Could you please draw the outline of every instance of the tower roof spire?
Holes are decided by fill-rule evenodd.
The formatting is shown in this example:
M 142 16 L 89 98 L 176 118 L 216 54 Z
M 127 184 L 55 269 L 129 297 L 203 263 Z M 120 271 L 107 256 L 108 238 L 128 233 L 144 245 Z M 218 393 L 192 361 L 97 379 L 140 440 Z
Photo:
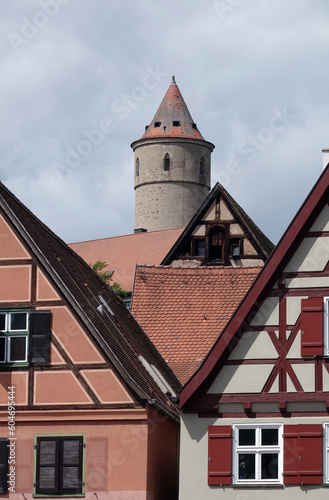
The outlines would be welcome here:
M 204 140 L 195 123 L 192 118 L 185 102 L 175 80 L 175 76 L 172 76 L 172 81 L 150 125 L 147 127 L 142 139 L 152 138 L 167 137 L 169 138 L 174 137 L 186 138 Z

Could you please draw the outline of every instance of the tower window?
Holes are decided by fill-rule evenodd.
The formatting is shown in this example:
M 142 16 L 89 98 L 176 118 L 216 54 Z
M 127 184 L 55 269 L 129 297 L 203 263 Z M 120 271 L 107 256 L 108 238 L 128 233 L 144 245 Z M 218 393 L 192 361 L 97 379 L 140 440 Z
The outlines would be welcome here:
M 156 128 L 161 126 L 161 122 L 159 121 L 158 121 L 154 123 L 154 127 L 156 127 Z
M 193 129 L 197 129 L 197 124 L 193 122 L 192 125 L 192 127 Z
M 199 171 L 200 175 L 204 175 L 205 173 L 205 161 L 203 155 L 200 159 Z
M 175 127 L 179 127 L 180 125 L 180 121 L 173 121 L 173 126 Z
M 136 161 L 136 176 L 139 176 L 139 158 L 137 158 Z
M 164 156 L 164 169 L 165 171 L 169 171 L 170 169 L 170 154 L 168 153 L 167 152 Z

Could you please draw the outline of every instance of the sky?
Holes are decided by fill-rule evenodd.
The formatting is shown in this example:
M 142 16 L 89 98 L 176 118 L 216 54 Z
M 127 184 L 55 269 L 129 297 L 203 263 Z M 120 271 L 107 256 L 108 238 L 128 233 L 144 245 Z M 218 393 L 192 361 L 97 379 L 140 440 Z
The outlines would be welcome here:
M 146 125 L 150 123 L 174 75 L 191 114 L 204 138 L 216 145 L 212 157 L 212 186 L 219 181 L 271 240 L 277 243 L 322 171 L 322 149 L 329 146 L 329 102 L 328 93 L 329 71 L 329 2 L 325 0 L 156 0 L 120 0 L 17 0 L 1 4 L 0 38 L 0 107 L 1 111 L 0 156 L 0 179 L 25 205 L 67 243 L 133 233 L 134 226 L 133 152 L 129 145 L 142 136 Z

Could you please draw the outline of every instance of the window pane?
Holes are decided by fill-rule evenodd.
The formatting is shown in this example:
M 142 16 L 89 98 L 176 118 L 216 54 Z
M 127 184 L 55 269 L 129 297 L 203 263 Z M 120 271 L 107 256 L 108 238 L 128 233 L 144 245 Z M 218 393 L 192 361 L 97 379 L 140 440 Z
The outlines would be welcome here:
M 0 331 L 5 331 L 6 329 L 6 313 L 0 313 Z
M 255 445 L 255 429 L 239 429 L 239 446 L 250 446 Z
M 44 465 L 55 464 L 56 460 L 56 442 L 53 438 L 53 440 L 42 440 L 38 443 L 40 443 L 40 465 Z
M 27 313 L 25 312 L 17 312 L 13 313 L 10 313 L 10 330 L 12 331 L 23 330 L 27 330 Z
M 5 347 L 6 341 L 5 337 L 0 337 L 0 362 L 5 362 Z
M 27 337 L 20 337 L 22 336 L 17 337 L 11 336 L 10 338 L 9 336 L 10 342 L 10 350 L 8 362 L 26 361 L 26 343 Z
M 77 467 L 65 467 L 63 468 L 62 477 L 62 485 L 63 489 L 67 489 L 78 488 L 79 484 L 79 468 Z
M 261 479 L 278 479 L 278 454 L 262 454 L 261 457 Z
M 70 464 L 71 465 L 75 464 L 79 464 L 79 459 L 80 441 L 78 440 L 64 440 L 63 445 L 63 464 L 66 465 Z
M 39 489 L 54 489 L 55 487 L 55 467 L 42 467 L 40 468 L 39 481 Z
M 195 240 L 195 255 L 198 256 L 204 256 L 205 254 L 205 240 Z
M 238 460 L 239 468 L 239 479 L 255 479 L 255 455 L 253 454 L 239 454 Z
M 261 444 L 264 445 L 278 445 L 278 429 L 268 428 L 263 428 L 261 431 L 262 438 Z

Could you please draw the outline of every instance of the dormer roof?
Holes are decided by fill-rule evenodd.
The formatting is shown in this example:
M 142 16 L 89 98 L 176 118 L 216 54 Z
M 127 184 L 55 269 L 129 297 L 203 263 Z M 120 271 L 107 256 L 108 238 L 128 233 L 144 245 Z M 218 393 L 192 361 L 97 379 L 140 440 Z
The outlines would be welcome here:
M 203 136 L 199 131 L 196 124 L 192 118 L 186 104 L 173 76 L 172 81 L 154 117 L 150 125 L 146 127 L 145 132 L 141 139 L 158 138 L 184 138 L 204 140 Z

